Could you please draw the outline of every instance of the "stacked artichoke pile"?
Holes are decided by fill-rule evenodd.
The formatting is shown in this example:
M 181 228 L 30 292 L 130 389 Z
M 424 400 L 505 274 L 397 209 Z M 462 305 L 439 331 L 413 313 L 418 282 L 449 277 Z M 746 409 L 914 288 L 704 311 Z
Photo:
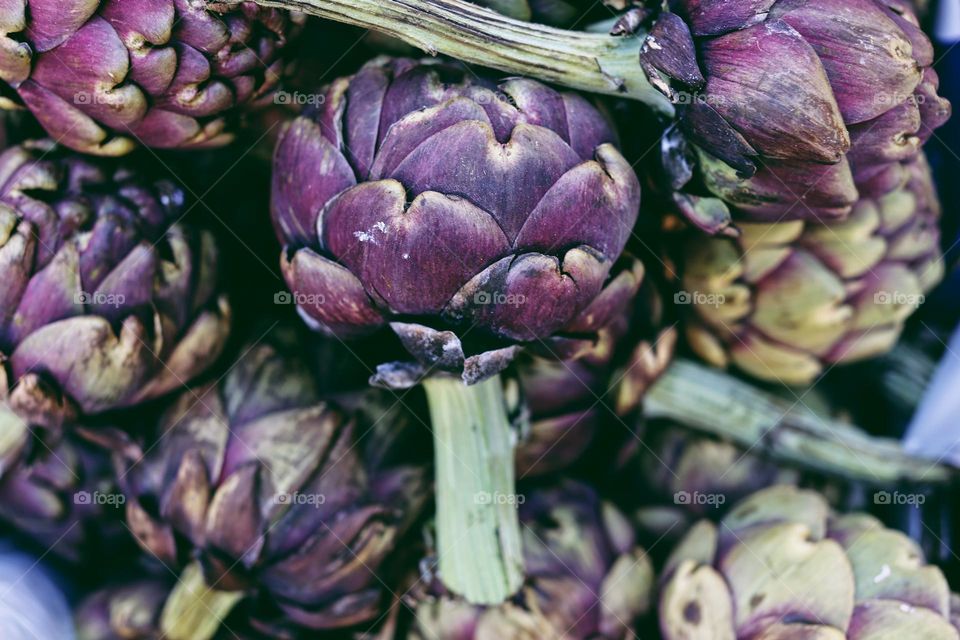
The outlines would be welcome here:
M 0 7 L 3 148 L 0 152 L 0 525 L 4 535 L 58 569 L 79 640 L 349 639 L 490 640 L 680 638 L 960 638 L 951 586 L 949 504 L 956 470 L 906 451 L 876 424 L 854 424 L 857 401 L 827 371 L 889 352 L 950 264 L 938 230 L 941 206 L 924 146 L 951 114 L 940 95 L 935 52 L 911 3 L 901 0 L 474 0 L 13 0 Z M 0 598 L 0 636 L 27 639 L 29 625 Z M 400 40 L 432 55 L 396 57 Z

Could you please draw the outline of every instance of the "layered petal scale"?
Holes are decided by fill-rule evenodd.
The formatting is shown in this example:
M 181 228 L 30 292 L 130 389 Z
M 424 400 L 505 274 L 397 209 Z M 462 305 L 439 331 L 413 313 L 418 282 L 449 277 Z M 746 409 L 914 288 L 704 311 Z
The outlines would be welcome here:
M 652 566 L 643 549 L 637 545 L 632 527 L 626 517 L 611 504 L 601 501 L 591 487 L 571 480 L 524 493 L 524 502 L 519 505 L 521 521 L 524 525 L 524 555 L 528 585 L 517 598 L 495 607 L 475 607 L 430 585 L 413 587 L 408 596 L 414 611 L 412 628 L 406 637 L 412 640 L 483 640 L 487 638 L 538 638 L 561 637 L 577 640 L 625 640 L 632 637 L 634 624 L 648 609 L 653 577 Z
M 669 13 L 659 17 L 653 28 L 658 47 L 646 44 L 640 57 L 651 74 L 664 74 L 679 84 L 673 93 L 692 92 L 696 99 L 687 101 L 680 114 L 680 127 L 694 147 L 704 187 L 731 205 L 734 220 L 765 222 L 792 220 L 827 221 L 846 217 L 861 197 L 875 197 L 897 188 L 896 165 L 916 158 L 924 141 L 950 116 L 950 103 L 938 95 L 931 42 L 918 27 L 918 20 L 906 4 L 872 0 L 762 0 L 735 3 L 716 0 L 680 0 L 670 4 L 680 17 Z

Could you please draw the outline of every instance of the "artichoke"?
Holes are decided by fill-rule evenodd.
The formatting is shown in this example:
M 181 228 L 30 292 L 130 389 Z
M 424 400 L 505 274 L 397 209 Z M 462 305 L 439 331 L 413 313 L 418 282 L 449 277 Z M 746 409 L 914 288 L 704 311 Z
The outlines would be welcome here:
M 800 474 L 794 469 L 782 466 L 724 440 L 705 437 L 673 424 L 651 423 L 642 438 L 644 447 L 636 447 L 620 476 L 628 500 L 638 505 L 633 517 L 641 533 L 653 540 L 677 540 L 699 517 L 717 519 L 735 502 L 760 489 L 777 484 L 797 484 Z
M 924 156 L 898 166 L 905 172 L 903 186 L 882 196 L 861 198 L 844 221 L 820 222 L 741 223 L 739 238 L 697 237 L 686 243 L 680 263 L 681 285 L 695 312 L 685 328 L 689 342 L 700 356 L 719 367 L 732 363 L 757 378 L 781 380 L 793 384 L 807 384 L 830 365 L 858 360 L 886 352 L 896 343 L 906 320 L 943 275 L 938 226 L 940 207 Z
M 121 526 L 124 497 L 116 488 L 109 457 L 104 449 L 94 445 L 78 435 L 71 434 L 47 443 L 39 437 L 33 438 L 19 461 L 0 474 L 0 521 L 6 522 L 31 542 L 41 546 L 43 554 L 51 553 L 72 563 L 101 562 L 116 553 L 126 538 L 126 530 Z M 0 429 L 6 430 L 21 419 L 4 404 L 0 404 Z
M 515 510 L 478 500 L 482 494 L 513 494 L 513 449 L 501 383 L 496 377 L 526 345 L 552 357 L 569 358 L 592 349 L 601 329 L 623 314 L 639 287 L 643 269 L 632 258 L 619 259 L 639 213 L 639 180 L 612 142 L 615 136 L 604 116 L 586 100 L 522 78 L 496 82 L 470 76 L 458 65 L 383 58 L 369 62 L 354 76 L 335 81 L 281 135 L 275 152 L 271 211 L 277 233 L 285 245 L 281 266 L 300 313 L 312 327 L 345 339 L 366 336 L 388 326 L 416 362 L 384 363 L 372 381 L 383 386 L 409 387 L 423 380 L 429 402 L 435 442 L 439 555 L 444 582 L 476 604 L 497 604 L 515 591 L 522 580 L 521 542 Z
M 160 614 L 171 586 L 160 579 L 144 578 L 126 583 L 105 587 L 86 596 L 75 608 L 74 617 L 78 640 L 153 640 L 161 637 L 160 624 Z
M 192 639 L 212 637 L 220 623 L 196 604 L 198 600 L 222 617 L 245 599 L 244 620 L 254 627 L 279 636 L 285 625 L 327 630 L 354 625 L 374 618 L 381 609 L 385 585 L 379 575 L 382 564 L 422 505 L 426 491 L 424 473 L 416 466 L 386 464 L 378 434 L 361 437 L 370 430 L 319 399 L 319 391 L 305 364 L 266 343 L 252 346 L 219 384 L 210 383 L 180 396 L 159 422 L 156 443 L 146 450 L 127 454 L 122 476 L 127 498 L 127 521 L 139 544 L 167 567 L 184 567 L 181 580 L 164 608 L 163 631 L 174 638 L 190 629 Z
M 553 336 L 561 332 L 576 337 L 593 334 L 630 300 L 640 283 L 630 265 L 614 271 L 638 214 L 640 188 L 635 174 L 613 144 L 614 134 L 604 117 L 582 97 L 558 92 L 531 80 L 513 79 L 498 84 L 470 77 L 458 66 L 379 59 L 325 89 L 321 105 L 296 119 L 282 134 L 275 153 L 272 215 L 285 248 L 282 267 L 302 315 L 314 326 L 343 338 L 364 336 L 388 324 L 422 367 L 460 373 L 471 383 L 501 371 L 515 355 L 518 344 L 531 343 L 560 352 L 586 341 Z
M 717 526 L 705 519 L 693 527 L 674 550 L 665 567 L 659 601 L 660 627 L 664 640 L 699 638 L 723 639 L 750 638 L 821 638 L 825 639 L 914 638 L 956 640 L 960 635 L 950 620 L 951 591 L 940 569 L 925 563 L 920 548 L 904 534 L 885 528 L 877 519 L 865 514 L 844 515 L 832 513 L 825 500 L 817 493 L 786 486 L 775 486 L 753 494 L 735 506 Z
M 707 189 L 735 209 L 734 219 L 761 222 L 796 220 L 831 221 L 846 217 L 860 198 L 881 196 L 901 187 L 924 141 L 950 116 L 950 103 L 937 95 L 939 80 L 932 68 L 933 48 L 909 6 L 901 0 L 679 0 L 672 4 L 679 14 L 663 13 L 654 24 L 640 57 L 649 78 L 683 105 L 678 126 L 696 151 L 702 180 Z M 689 181 L 691 171 L 680 161 L 671 163 L 675 188 Z M 693 198 L 678 196 L 678 203 L 687 212 L 708 208 Z M 660 73 L 675 81 L 676 88 L 666 87 Z M 671 158 L 682 161 L 682 153 L 672 146 Z
M 715 509 L 734 502 L 757 490 L 776 484 L 795 484 L 800 477 L 796 471 L 786 467 L 781 467 L 753 453 L 747 452 L 728 442 L 696 435 L 680 427 L 658 425 L 644 439 L 648 446 L 638 457 L 637 469 L 642 475 L 642 484 L 661 500 L 668 501 L 693 514 L 715 513 Z M 720 498 L 718 500 L 698 499 L 697 496 Z
M 653 569 L 645 551 L 637 545 L 631 525 L 614 506 L 601 500 L 589 486 L 566 480 L 561 484 L 532 491 L 519 506 L 524 533 L 527 580 L 524 589 L 510 601 L 495 607 L 477 607 L 444 593 L 442 589 L 422 589 L 411 599 L 415 617 L 409 637 L 419 640 L 526 640 L 561 637 L 571 640 L 616 640 L 633 638 L 633 624 L 648 610 L 653 582 Z
M 4 353 L 13 388 L 8 403 L 28 422 L 59 425 L 79 413 L 94 414 L 143 402 L 175 389 L 204 371 L 221 352 L 229 331 L 229 306 L 216 292 L 216 250 L 211 236 L 177 223 L 184 210 L 184 192 L 166 180 L 149 182 L 128 171 L 62 152 L 47 142 L 13 147 L 0 154 L 0 353 Z
M 207 11 L 206 3 L 192 0 L 13 0 L 0 9 L 0 77 L 13 88 L 22 104 L 29 108 L 52 137 L 78 151 L 101 155 L 123 155 L 139 144 L 161 148 L 191 148 L 223 145 L 232 138 L 227 122 L 236 109 L 270 101 L 284 63 L 280 55 L 292 27 L 290 15 L 275 9 L 261 9 L 250 1 L 226 9 L 219 15 Z

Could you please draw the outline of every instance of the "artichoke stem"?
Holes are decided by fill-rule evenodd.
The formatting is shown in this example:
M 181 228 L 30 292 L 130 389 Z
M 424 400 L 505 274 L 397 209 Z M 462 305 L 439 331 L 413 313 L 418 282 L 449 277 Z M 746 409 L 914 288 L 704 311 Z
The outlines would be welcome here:
M 216 633 L 224 620 L 233 608 L 245 595 L 241 591 L 222 591 L 207 586 L 200 566 L 195 560 L 184 569 L 177 584 L 168 597 L 161 614 L 160 624 L 164 638 L 171 640 L 210 640 Z
M 498 376 L 470 386 L 453 377 L 435 376 L 424 381 L 433 428 L 435 457 L 437 551 L 440 577 L 447 588 L 474 604 L 494 605 L 504 601 L 521 588 L 524 575 L 514 470 L 513 447 L 502 384 Z
M 399 39 L 432 55 L 446 54 L 469 63 L 478 64 L 510 73 L 536 78 L 588 92 L 607 94 L 641 101 L 669 118 L 674 114 L 674 106 L 648 79 L 640 66 L 639 55 L 646 34 L 619 36 L 558 29 L 510 18 L 462 0 L 264 0 L 254 0 L 259 5 L 298 11 L 380 32 Z M 240 0 L 207 0 L 208 6 L 214 9 L 239 4 Z
M 803 391 L 796 392 L 794 399 L 781 398 L 720 371 L 682 359 L 674 362 L 668 370 L 650 389 L 644 399 L 645 417 L 674 420 L 687 427 L 728 441 L 776 461 L 811 470 L 828 476 L 874 485 L 893 485 L 904 481 L 925 484 L 949 482 L 955 475 L 951 469 L 935 461 L 910 454 L 896 440 L 876 437 L 849 423 L 816 413 L 803 403 Z

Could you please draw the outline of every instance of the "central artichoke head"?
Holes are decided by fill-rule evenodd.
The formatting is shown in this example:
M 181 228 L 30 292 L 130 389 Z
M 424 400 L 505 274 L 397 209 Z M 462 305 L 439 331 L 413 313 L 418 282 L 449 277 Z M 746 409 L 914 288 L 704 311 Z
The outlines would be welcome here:
M 284 243 L 283 270 L 301 314 L 315 327 L 341 337 L 359 337 L 389 325 L 421 366 L 461 373 L 470 382 L 492 375 L 508 364 L 522 342 L 547 346 L 560 335 L 590 335 L 627 304 L 639 285 L 638 267 L 616 265 L 638 215 L 640 188 L 635 174 L 614 145 L 614 133 L 601 113 L 581 96 L 560 93 L 529 79 L 510 79 L 498 84 L 470 76 L 461 66 L 381 58 L 323 89 L 312 107 L 287 127 L 276 149 L 272 207 L 276 230 Z

